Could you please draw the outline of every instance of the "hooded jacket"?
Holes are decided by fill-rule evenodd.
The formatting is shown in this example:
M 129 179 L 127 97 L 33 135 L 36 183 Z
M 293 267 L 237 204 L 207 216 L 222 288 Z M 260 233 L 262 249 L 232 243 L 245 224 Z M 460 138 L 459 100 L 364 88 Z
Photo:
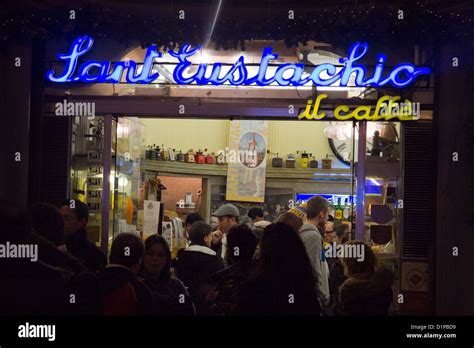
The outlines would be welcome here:
M 339 287 L 339 298 L 341 305 L 342 315 L 371 316 L 377 316 L 388 315 L 389 308 L 393 299 L 393 292 L 391 287 L 393 279 L 393 273 L 387 269 L 380 269 L 373 274 L 367 273 L 363 273 L 352 275 Z
M 329 279 L 329 270 L 327 262 L 322 256 L 323 240 L 319 231 L 316 226 L 306 223 L 301 227 L 299 235 L 304 244 L 312 266 L 315 272 L 316 278 L 316 289 L 322 306 L 328 306 L 330 302 Z
M 128 268 L 120 265 L 111 264 L 99 272 L 98 276 L 104 298 L 112 294 L 120 289 L 128 283 L 132 286 L 136 297 L 136 315 L 150 315 L 155 314 L 156 307 L 152 292 L 147 285 Z

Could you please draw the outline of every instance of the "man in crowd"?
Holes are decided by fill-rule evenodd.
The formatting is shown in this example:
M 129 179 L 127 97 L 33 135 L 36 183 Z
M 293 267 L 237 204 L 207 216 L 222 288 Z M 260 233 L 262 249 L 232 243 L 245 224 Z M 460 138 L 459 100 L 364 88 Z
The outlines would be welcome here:
M 329 281 L 329 272 L 328 265 L 323 254 L 323 234 L 325 223 L 327 222 L 328 216 L 329 204 L 327 200 L 318 196 L 314 196 L 308 200 L 306 208 L 307 222 L 301 227 L 300 236 L 304 244 L 317 278 L 317 282 L 316 287 L 323 312 L 323 314 L 328 307 L 330 302 Z
M 113 241 L 109 258 L 109 263 L 105 269 L 101 270 L 98 274 L 103 293 L 103 315 L 149 315 L 156 314 L 156 305 L 151 291 L 145 283 L 141 279 L 137 277 L 145 250 L 143 241 L 136 235 L 132 233 L 121 233 Z
M 13 257 L 6 256 L 4 251 L 0 259 L 0 311 L 2 315 L 64 315 L 65 282 L 60 270 L 45 263 L 40 260 L 41 255 L 38 251 L 42 248 L 37 244 L 31 242 L 30 237 L 33 231 L 33 226 L 26 212 L 16 207 L 9 202 L 0 199 L 0 244 L 5 251 L 7 244 L 20 245 L 28 249 L 29 253 L 22 257 Z
M 105 267 L 107 263 L 106 257 L 103 252 L 90 241 L 88 240 L 86 227 L 88 222 L 89 212 L 87 205 L 78 200 L 66 200 L 61 206 L 59 211 L 64 220 L 64 234 L 67 250 L 87 267 L 91 271 L 97 271 Z
M 249 209 L 248 214 L 248 218 L 249 216 L 252 220 L 252 226 L 254 226 L 256 222 L 257 223 L 264 220 L 264 214 L 263 210 L 257 207 L 252 207 L 254 208 Z
M 186 216 L 184 226 L 185 224 L 185 235 L 187 240 L 189 240 L 189 231 L 191 230 L 191 226 L 192 226 L 194 222 L 199 221 L 205 221 L 199 213 L 191 213 Z
M 238 219 L 240 214 L 238 208 L 231 204 L 225 204 L 216 210 L 212 215 L 218 218 L 219 224 L 218 228 L 213 234 L 213 239 L 211 247 L 217 254 L 221 256 L 225 263 L 226 258 L 227 244 L 226 235 L 230 228 L 238 223 Z

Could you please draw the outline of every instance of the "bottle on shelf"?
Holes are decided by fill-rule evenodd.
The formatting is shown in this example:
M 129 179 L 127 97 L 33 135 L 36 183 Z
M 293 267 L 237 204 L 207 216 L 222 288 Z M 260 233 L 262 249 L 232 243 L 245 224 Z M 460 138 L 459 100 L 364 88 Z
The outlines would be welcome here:
M 351 205 L 352 210 L 351 215 L 352 213 L 352 222 L 355 223 L 356 219 L 356 204 L 355 197 L 352 197 L 352 207 Z
M 343 215 L 343 220 L 348 221 L 350 220 L 351 206 L 348 198 L 346 198 L 344 203 L 342 215 Z
M 338 198 L 338 203 L 335 208 L 335 220 L 342 220 L 343 212 L 343 208 L 341 204 L 341 198 Z
M 183 154 L 181 150 L 180 150 L 178 154 L 177 155 L 177 161 L 180 162 L 185 162 L 185 154 Z
M 156 160 L 156 155 L 155 144 L 151 145 L 150 144 L 149 153 L 149 158 L 152 160 Z
M 332 216 L 333 218 L 335 214 L 335 212 L 333 198 L 329 198 L 328 200 L 329 204 L 328 215 Z
M 162 160 L 163 159 L 161 150 L 158 144 L 155 149 L 156 154 L 156 158 L 154 159 L 158 160 Z
M 145 158 L 148 160 L 152 159 L 151 158 L 151 147 L 149 144 L 147 147 L 146 145 L 145 152 Z
M 169 152 L 165 149 L 164 144 L 162 144 L 161 159 L 167 161 L 169 160 Z

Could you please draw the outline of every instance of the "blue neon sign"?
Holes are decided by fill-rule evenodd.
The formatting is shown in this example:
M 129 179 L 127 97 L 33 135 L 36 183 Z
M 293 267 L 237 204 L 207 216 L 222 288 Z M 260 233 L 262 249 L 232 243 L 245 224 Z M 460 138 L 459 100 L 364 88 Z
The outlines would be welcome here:
M 199 64 L 197 71 L 191 76 L 185 77 L 184 73 L 191 64 L 188 59 L 200 50 L 201 46 L 191 49 L 190 45 L 184 45 L 176 52 L 169 50 L 169 54 L 179 61 L 173 71 L 174 83 L 185 85 L 194 83 L 198 85 L 221 85 L 228 82 L 232 86 L 247 85 L 267 86 L 275 82 L 281 86 L 301 86 L 310 82 L 317 86 L 329 86 L 339 82 L 339 86 L 347 87 L 351 76 L 355 73 L 355 85 L 358 87 L 391 85 L 400 88 L 405 87 L 413 83 L 417 76 L 424 75 L 429 75 L 431 71 L 428 67 L 418 67 L 409 63 L 399 64 L 383 77 L 384 64 L 387 58 L 383 53 L 379 55 L 372 76 L 366 78 L 367 74 L 367 68 L 357 62 L 368 52 L 368 44 L 356 42 L 350 48 L 347 58 L 339 59 L 344 66 L 339 72 L 336 66 L 327 63 L 316 66 L 308 76 L 303 78 L 304 65 L 291 63 L 279 65 L 273 76 L 267 78 L 267 71 L 270 60 L 277 59 L 278 55 L 272 52 L 272 47 L 264 48 L 257 75 L 249 77 L 243 56 L 240 56 L 228 72 L 221 77 L 222 63 L 213 63 L 211 70 L 208 64 Z M 108 61 L 86 61 L 77 69 L 78 59 L 86 54 L 93 46 L 93 39 L 89 36 L 82 36 L 75 39 L 68 54 L 59 54 L 58 58 L 65 61 L 66 66 L 62 74 L 56 75 L 55 70 L 47 71 L 47 80 L 57 83 L 69 83 L 73 82 L 92 83 L 116 83 L 120 82 L 125 72 L 126 83 L 137 84 L 150 84 L 158 78 L 158 73 L 151 74 L 155 58 L 162 58 L 162 53 L 156 50 L 155 44 L 149 47 L 146 54 L 141 72 L 137 73 L 137 63 L 132 61 L 112 63 Z M 329 78 L 322 79 L 321 74 L 324 70 Z M 283 76 L 286 71 L 292 72 L 291 77 Z

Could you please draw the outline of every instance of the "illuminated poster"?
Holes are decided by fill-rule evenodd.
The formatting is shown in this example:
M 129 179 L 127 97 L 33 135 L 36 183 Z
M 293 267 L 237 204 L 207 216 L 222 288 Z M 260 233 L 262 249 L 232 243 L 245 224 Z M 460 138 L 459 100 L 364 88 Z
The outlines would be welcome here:
M 228 167 L 226 193 L 226 200 L 231 201 L 264 202 L 265 194 L 266 162 L 266 157 L 268 133 L 268 121 L 254 120 L 235 120 L 230 122 L 229 141 L 229 146 L 226 150 L 225 156 Z

